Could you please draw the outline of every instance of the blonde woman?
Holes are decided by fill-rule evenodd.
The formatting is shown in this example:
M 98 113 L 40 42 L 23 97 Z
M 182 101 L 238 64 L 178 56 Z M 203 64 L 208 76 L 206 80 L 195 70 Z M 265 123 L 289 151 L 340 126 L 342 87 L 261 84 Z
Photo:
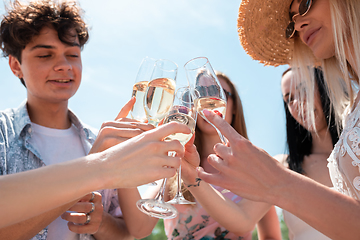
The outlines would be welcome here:
M 358 127 L 360 112 L 359 101 L 360 95 L 355 94 L 354 87 L 358 85 L 360 69 L 360 2 L 356 0 L 288 0 L 276 1 L 247 0 L 241 2 L 239 17 L 239 33 L 242 44 L 248 54 L 266 65 L 290 64 L 293 68 L 302 70 L 295 73 L 302 79 L 310 79 L 303 87 L 299 97 L 304 100 L 305 115 L 301 116 L 315 124 L 314 109 L 314 80 L 307 67 L 313 65 L 322 65 L 326 82 L 337 121 L 341 121 L 341 115 L 345 106 L 350 103 L 344 114 L 344 129 L 328 160 L 328 165 L 331 179 L 336 191 L 322 185 L 307 177 L 288 170 L 262 150 L 256 147 L 239 135 L 224 121 L 211 112 L 205 112 L 208 117 L 229 140 L 228 146 L 216 145 L 215 150 L 216 155 L 210 155 L 209 162 L 221 173 L 211 174 L 199 169 L 199 177 L 210 183 L 222 186 L 243 197 L 276 205 L 292 213 L 332 239 L 358 239 L 360 235 L 360 204 L 358 200 L 360 196 L 359 152 L 360 132 Z

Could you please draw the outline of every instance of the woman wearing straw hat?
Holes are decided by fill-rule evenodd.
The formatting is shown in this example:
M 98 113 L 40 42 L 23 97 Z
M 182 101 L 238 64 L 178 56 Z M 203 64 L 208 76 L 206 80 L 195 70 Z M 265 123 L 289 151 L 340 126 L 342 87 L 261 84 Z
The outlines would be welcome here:
M 231 127 L 214 113 L 205 111 L 206 116 L 220 129 L 230 143 L 226 146 L 219 144 L 214 147 L 216 155 L 212 155 L 207 159 L 221 173 L 211 174 L 198 169 L 199 177 L 206 181 L 223 187 L 245 198 L 274 204 L 292 213 L 332 239 L 358 239 L 360 235 L 360 201 L 360 175 L 359 171 L 360 161 L 360 110 L 359 103 L 360 95 L 356 95 L 354 86 L 358 86 L 360 70 L 360 0 L 267 0 L 243 0 L 240 7 L 238 27 L 241 42 L 248 55 L 266 65 L 276 65 L 289 64 L 296 70 L 296 76 L 307 80 L 300 93 L 305 111 L 302 117 L 315 124 L 314 107 L 314 80 L 307 66 L 321 65 L 324 75 L 337 122 L 341 122 L 342 113 L 344 113 L 344 129 L 328 160 L 328 165 L 331 179 L 336 191 L 320 184 L 307 177 L 285 168 L 278 162 L 262 150 L 254 146 L 235 132 Z

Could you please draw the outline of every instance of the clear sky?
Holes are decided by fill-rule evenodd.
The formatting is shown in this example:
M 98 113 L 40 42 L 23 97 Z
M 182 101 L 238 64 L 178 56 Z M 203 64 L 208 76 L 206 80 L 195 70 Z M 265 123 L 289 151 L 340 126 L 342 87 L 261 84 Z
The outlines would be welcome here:
M 250 58 L 241 47 L 237 32 L 237 17 L 240 0 L 104 0 L 100 1 L 92 0 L 80 0 L 80 4 L 85 11 L 85 18 L 90 27 L 90 39 L 82 52 L 83 68 L 82 83 L 77 93 L 69 102 L 69 106 L 80 118 L 84 122 L 98 129 L 103 121 L 112 120 L 131 95 L 133 83 L 139 66 L 143 57 L 170 59 L 178 64 L 179 68 L 178 78 L 186 78 L 183 66 L 187 61 L 195 57 L 202 56 L 208 57 L 214 69 L 224 72 L 235 82 L 243 102 L 247 127 L 250 139 L 254 144 L 264 149 L 271 155 L 285 152 L 285 128 L 283 104 L 281 99 L 280 82 L 281 74 L 288 66 L 272 67 L 266 67 Z M 6 58 L 0 58 L 0 80 L 1 84 L 0 109 L 17 107 L 26 97 L 26 91 L 17 78 L 11 73 Z M 4 5 L 0 3 L 0 13 L 4 14 Z

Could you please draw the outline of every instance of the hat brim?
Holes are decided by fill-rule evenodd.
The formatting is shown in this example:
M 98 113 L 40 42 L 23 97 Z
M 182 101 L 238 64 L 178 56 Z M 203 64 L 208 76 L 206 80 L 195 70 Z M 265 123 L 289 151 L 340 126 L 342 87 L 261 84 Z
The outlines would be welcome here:
M 292 1 L 293 0 L 242 0 L 239 10 L 238 23 L 238 31 L 241 44 L 248 55 L 249 55 L 255 60 L 257 60 L 265 65 L 270 65 L 274 66 L 290 64 L 293 52 L 294 40 L 286 38 L 285 33 L 286 28 L 289 23 L 289 7 Z

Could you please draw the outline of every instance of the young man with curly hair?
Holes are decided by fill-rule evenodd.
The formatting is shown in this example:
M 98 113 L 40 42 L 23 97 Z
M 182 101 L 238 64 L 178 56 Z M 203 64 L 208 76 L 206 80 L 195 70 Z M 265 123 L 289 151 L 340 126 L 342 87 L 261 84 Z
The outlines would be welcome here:
M 17 109 L 10 109 L 0 112 L 0 175 L 10 174 L 38 168 L 47 165 L 64 162 L 87 155 L 95 141 L 96 136 L 95 131 L 81 122 L 68 108 L 68 101 L 76 92 L 80 86 L 82 73 L 81 50 L 89 38 L 87 26 L 82 18 L 82 11 L 76 2 L 62 1 L 35 1 L 23 4 L 16 0 L 7 9 L 0 26 L 0 46 L 4 56 L 8 57 L 11 70 L 21 81 L 26 88 L 27 98 Z M 78 201 L 70 203 L 33 218 L 12 226 L 0 229 L 0 235 L 2 239 L 82 239 L 122 239 L 130 237 L 120 213 L 115 190 L 101 190 L 100 193 L 91 193 Z M 27 204 L 25 198 L 23 204 Z

